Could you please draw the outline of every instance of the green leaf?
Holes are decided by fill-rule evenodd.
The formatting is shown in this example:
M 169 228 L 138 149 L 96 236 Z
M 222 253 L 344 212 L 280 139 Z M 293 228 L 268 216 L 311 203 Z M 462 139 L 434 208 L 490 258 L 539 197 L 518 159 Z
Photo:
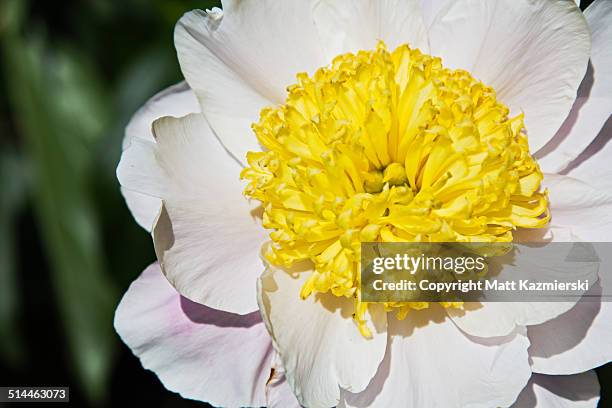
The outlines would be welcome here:
M 24 147 L 32 167 L 32 198 L 47 254 L 52 266 L 53 289 L 58 299 L 76 375 L 92 401 L 100 401 L 104 396 L 113 359 L 115 343 L 112 321 L 117 292 L 108 279 L 101 250 L 100 232 L 89 186 L 97 171 L 93 167 L 96 141 L 101 137 L 108 117 L 108 100 L 93 71 L 78 54 L 69 49 L 46 44 L 41 36 L 29 29 L 28 38 L 21 37 L 14 28 L 2 36 L 3 61 L 7 85 L 17 124 L 25 140 Z

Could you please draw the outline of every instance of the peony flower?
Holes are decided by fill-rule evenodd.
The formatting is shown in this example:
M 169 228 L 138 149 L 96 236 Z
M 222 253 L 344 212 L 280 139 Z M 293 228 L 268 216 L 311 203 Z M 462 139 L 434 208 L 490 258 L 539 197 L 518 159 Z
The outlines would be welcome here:
M 448 0 L 228 1 L 219 9 L 188 12 L 176 25 L 175 44 L 185 80 L 150 99 L 127 126 L 118 176 L 128 205 L 140 225 L 151 232 L 158 260 L 131 285 L 116 311 L 115 326 L 122 339 L 167 388 L 189 398 L 221 406 L 391 407 L 596 406 L 600 387 L 592 369 L 611 360 L 612 307 L 601 302 L 517 303 L 484 303 L 477 310 L 463 310 L 456 304 L 368 304 L 360 301 L 357 260 L 361 241 L 511 241 L 524 238 L 561 240 L 610 241 L 612 218 L 612 186 L 608 162 L 612 157 L 608 120 L 612 111 L 612 11 L 611 1 L 597 0 L 582 13 L 573 1 Z

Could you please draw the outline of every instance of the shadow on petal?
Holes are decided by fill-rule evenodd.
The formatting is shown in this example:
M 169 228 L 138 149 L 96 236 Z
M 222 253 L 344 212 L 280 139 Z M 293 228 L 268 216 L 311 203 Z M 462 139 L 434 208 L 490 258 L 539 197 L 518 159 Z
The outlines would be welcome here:
M 567 117 L 555 135 L 540 149 L 533 155 L 538 159 L 539 159 L 553 152 L 569 135 L 578 120 L 580 111 L 589 98 L 594 83 L 593 66 L 590 60 L 589 62 L 586 73 L 581 83 L 577 93 L 577 97 Z
M 612 138 L 612 115 L 606 122 L 597 136 L 585 150 L 564 169 L 559 173 L 563 175 L 568 175 L 573 170 L 580 166 L 583 163 L 600 151 L 609 143 Z
M 573 348 L 583 340 L 599 312 L 601 308 L 601 304 L 598 300 L 602 294 L 602 288 L 599 282 L 596 282 L 577 304 L 571 309 L 563 314 L 552 320 L 539 325 L 529 326 L 528 333 L 531 343 L 529 350 L 530 356 L 546 358 L 565 352 Z M 564 330 L 562 333 L 554 329 L 558 327 L 567 327 L 572 330 Z M 551 336 L 551 332 L 557 332 L 557 336 Z
M 512 406 L 514 408 L 534 408 L 542 406 L 578 406 L 582 407 L 591 406 L 596 406 L 599 395 L 600 389 L 597 377 L 593 371 L 588 371 L 580 374 L 563 376 L 534 374 L 519 396 L 517 400 Z
M 180 301 L 181 309 L 187 318 L 194 323 L 212 325 L 219 327 L 248 328 L 262 322 L 261 316 L 258 311 L 243 315 L 220 311 L 200 304 L 181 296 Z

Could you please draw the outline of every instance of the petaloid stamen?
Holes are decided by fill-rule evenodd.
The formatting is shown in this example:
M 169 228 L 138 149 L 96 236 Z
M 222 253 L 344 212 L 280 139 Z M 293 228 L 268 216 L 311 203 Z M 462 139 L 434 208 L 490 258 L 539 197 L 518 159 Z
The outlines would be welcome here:
M 287 267 L 298 261 L 311 260 L 315 269 L 302 289 L 301 296 L 306 297 L 315 291 L 355 298 L 355 319 L 365 337 L 369 332 L 365 324 L 366 305 L 360 301 L 359 280 L 360 243 L 365 241 L 392 242 L 511 242 L 516 227 L 537 228 L 545 226 L 549 219 L 547 194 L 538 190 L 543 176 L 529 150 L 522 115 L 510 118 L 508 108 L 497 100 L 495 92 L 464 71 L 444 69 L 440 60 L 403 45 L 390 53 L 382 42 L 376 50 L 338 56 L 329 67 L 320 68 L 312 77 L 299 73 L 296 84 L 289 87 L 286 102 L 279 107 L 265 108 L 253 129 L 265 151 L 248 153 L 248 165 L 240 176 L 250 182 L 244 194 L 262 202 L 264 209 L 263 222 L 273 242 L 266 256 L 271 263 Z M 385 304 L 387 310 L 397 310 L 397 318 L 404 318 L 410 309 L 428 308 L 427 302 Z M 444 307 L 460 307 L 459 303 L 444 303 Z

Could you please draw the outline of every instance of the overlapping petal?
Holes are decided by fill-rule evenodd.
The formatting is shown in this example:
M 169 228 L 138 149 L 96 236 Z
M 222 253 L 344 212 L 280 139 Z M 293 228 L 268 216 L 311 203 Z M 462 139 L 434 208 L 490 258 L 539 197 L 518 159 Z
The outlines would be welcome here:
M 536 374 L 532 376 L 527 386 L 523 390 L 516 401 L 511 408 L 547 408 L 551 407 L 560 408 L 592 408 L 597 407 L 599 399 L 599 392 L 600 388 L 597 376 L 593 370 L 580 374 L 568 376 L 556 376 L 540 375 Z
M 609 334 L 612 330 L 612 305 L 608 301 L 612 293 L 612 254 L 609 250 L 609 243 L 594 243 L 594 247 L 601 262 L 599 274 L 599 281 L 587 293 L 586 297 L 567 312 L 554 319 L 544 323 L 528 327 L 528 335 L 532 343 L 529 351 L 534 372 L 547 374 L 575 374 L 607 363 L 612 360 L 612 341 Z
M 124 151 L 129 147 L 133 139 L 138 139 L 150 141 L 154 141 L 152 130 L 152 125 L 155 120 L 164 116 L 171 116 L 180 117 L 192 113 L 199 112 L 200 108 L 194 94 L 185 82 L 181 82 L 166 89 L 149 99 L 146 104 L 137 111 L 131 119 L 126 128 L 122 147 Z M 121 190 L 128 206 L 137 222 L 148 231 L 151 231 L 161 206 L 161 202 L 159 198 L 138 192 L 122 186 Z
M 609 241 L 612 228 L 612 194 L 592 187 L 587 183 L 570 177 L 553 174 L 546 174 L 542 185 L 548 189 L 552 216 L 551 227 L 563 228 L 570 231 L 581 240 L 589 242 Z
M 562 315 L 576 305 L 576 298 L 564 302 L 556 301 L 549 302 L 539 301 L 528 301 L 518 298 L 511 302 L 490 302 L 466 303 L 462 309 L 449 308 L 446 312 L 461 329 L 474 336 L 487 337 L 505 336 L 521 327 L 541 324 Z M 504 256 L 489 259 L 490 267 L 501 270 L 495 277 L 500 282 L 508 281 L 531 280 L 535 277 L 550 281 L 557 279 L 563 280 L 570 276 L 574 279 L 580 279 L 591 283 L 591 287 L 597 280 L 600 266 L 599 262 L 583 262 L 572 264 L 565 262 L 559 263 L 559 259 L 564 259 L 572 249 L 569 245 L 565 247 L 566 253 L 562 253 L 563 249 L 558 247 L 553 251 L 542 251 L 542 244 L 534 245 L 524 245 L 516 248 L 516 253 L 509 253 Z
M 257 312 L 244 316 L 221 312 L 192 302 L 180 296 L 165 279 L 158 264 L 153 264 L 147 268 L 137 280 L 132 283 L 118 307 L 115 316 L 115 327 L 122 339 L 140 359 L 144 367 L 155 372 L 166 388 L 179 393 L 186 398 L 206 401 L 219 406 L 261 406 L 266 404 L 265 385 L 269 377 L 273 351 L 268 334 Z
M 266 385 L 266 398 L 267 402 L 266 406 L 269 408 L 299 408 L 301 407 L 286 379 L 284 368 L 280 359 L 280 356 L 275 351 L 272 362 L 272 373 Z
M 238 176 L 241 167 L 232 160 L 211 132 L 202 114 L 193 114 L 180 119 L 167 117 L 154 122 L 155 142 L 135 138 L 124 154 L 118 168 L 118 176 L 123 186 L 137 192 L 163 199 L 163 206 L 153 231 L 156 252 L 166 276 L 182 295 L 194 301 L 222 310 L 243 314 L 257 310 L 256 295 L 256 280 L 263 266 L 259 256 L 259 250 L 266 237 L 266 232 L 261 226 L 256 207 L 243 198 L 241 194 L 243 188 Z
M 364 0 L 316 0 L 313 6 L 313 14 L 326 54 L 326 59 L 329 63 L 335 56 L 348 52 L 356 53 L 360 50 L 374 49 L 379 41 L 384 41 L 391 51 L 401 44 L 408 44 L 413 48 L 418 48 L 424 52 L 428 52 L 429 48 L 426 29 L 424 23 L 420 5 L 418 0 L 382 0 L 378 1 Z
M 340 297 L 336 297 L 328 293 L 313 295 L 304 300 L 300 300 L 300 291 L 308 272 L 291 272 L 269 267 L 261 277 L 258 286 L 260 310 L 272 337 L 275 348 L 280 355 L 285 371 L 285 375 L 299 402 L 310 408 L 335 406 L 340 398 L 340 389 L 356 392 L 363 390 L 374 375 L 384 355 L 387 335 L 386 330 L 386 316 L 380 307 L 371 317 L 372 338 L 366 340 L 361 334 L 352 320 L 353 300 Z
M 546 322 L 560 315 L 574 307 L 575 302 L 484 302 L 482 303 L 466 304 L 464 309 L 449 309 L 447 313 L 461 329 L 474 336 L 487 337 L 494 337 L 507 335 L 520 327 Z
M 547 374 L 575 374 L 608 363 L 612 358 L 612 341 L 609 336 L 612 329 L 612 305 L 607 302 L 587 301 L 579 303 L 568 312 L 555 319 L 539 325 L 528 327 L 528 334 L 532 344 L 529 350 L 534 371 Z
M 594 188 L 609 192 L 612 192 L 612 180 L 610 168 L 610 160 L 612 156 L 612 118 L 609 118 L 598 136 L 589 146 L 563 173 L 573 178 L 578 179 L 589 184 Z
M 311 13 L 311 1 L 289 0 L 280 2 L 271 0 L 251 1 L 223 0 L 223 10 L 216 9 L 209 11 L 196 10 L 184 15 L 177 25 L 175 31 L 175 43 L 181 68 L 187 81 L 198 97 L 205 115 L 225 147 L 240 161 L 244 160 L 247 152 L 260 149 L 250 127 L 259 117 L 259 113 L 263 107 L 284 101 L 287 86 L 295 81 L 295 75 L 300 72 L 311 72 L 326 63 Z
M 122 150 L 128 149 L 133 139 L 138 139 L 154 141 L 152 125 L 155 120 L 165 116 L 180 117 L 200 111 L 199 105 L 196 96 L 186 82 L 182 81 L 163 90 L 152 97 L 135 113 L 126 126 L 124 139 L 122 145 Z
M 567 116 L 576 97 L 576 93 L 586 71 L 590 52 L 590 38 L 588 26 L 582 14 L 572 1 L 554 1 L 502 0 L 498 1 L 478 0 L 459 0 L 449 2 L 440 9 L 428 30 L 431 54 L 442 57 L 446 67 L 466 69 L 479 79 L 496 90 L 499 99 L 509 107 L 513 115 L 524 112 L 531 150 L 535 152 L 553 137 Z
M 469 336 L 459 330 L 445 314 L 441 308 L 436 307 L 424 312 L 415 312 L 402 321 L 389 317 L 389 340 L 385 357 L 376 375 L 362 393 L 343 393 L 343 402 L 339 407 L 448 407 L 477 407 L 510 406 L 527 382 L 531 374 L 528 362 L 527 350 L 529 343 L 526 336 L 519 331 L 508 336 L 491 339 L 481 339 Z
M 584 14 L 592 34 L 592 48 L 589 68 L 578 91 L 578 96 L 569 115 L 560 130 L 539 155 L 543 156 L 539 162 L 544 171 L 553 172 L 562 171 L 581 155 L 584 151 L 596 138 L 612 114 L 612 48 L 610 44 L 612 40 L 612 2 L 603 0 L 597 0 L 586 9 Z M 608 134 L 612 133 L 611 129 L 606 129 Z

